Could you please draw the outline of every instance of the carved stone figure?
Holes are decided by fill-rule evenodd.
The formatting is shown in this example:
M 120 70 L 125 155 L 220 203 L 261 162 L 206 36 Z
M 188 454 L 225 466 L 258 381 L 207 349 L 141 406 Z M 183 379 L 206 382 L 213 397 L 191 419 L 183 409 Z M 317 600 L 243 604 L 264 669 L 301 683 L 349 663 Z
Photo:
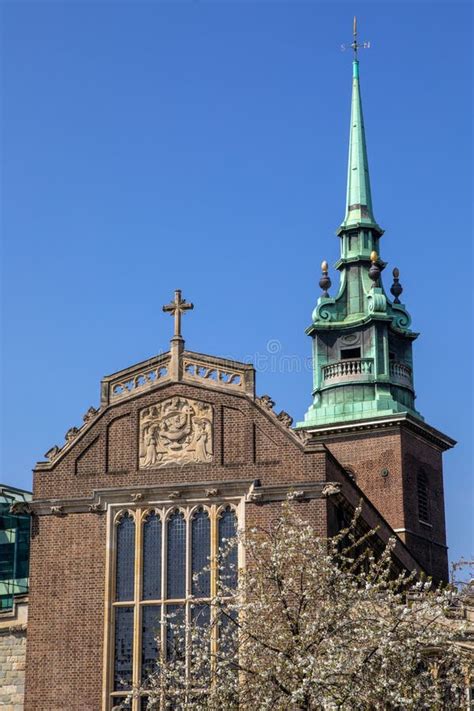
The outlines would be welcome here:
M 337 482 L 327 482 L 323 488 L 321 492 L 321 496 L 326 497 L 339 494 L 341 491 L 341 485 Z
M 294 431 L 297 436 L 302 442 L 304 444 L 308 443 L 311 438 L 311 434 L 306 430 L 294 430 Z
M 95 408 L 91 406 L 84 415 L 83 418 L 84 422 L 88 422 L 92 419 L 97 415 L 99 411 Z
M 305 491 L 303 490 L 291 490 L 287 495 L 287 499 L 290 501 L 294 500 L 298 501 L 299 500 L 303 500 L 305 497 Z
M 79 429 L 75 427 L 72 427 L 66 432 L 65 437 L 66 441 L 69 442 L 76 438 L 79 433 Z
M 50 461 L 54 459 L 59 453 L 62 450 L 56 445 L 46 452 L 44 456 Z
M 246 501 L 253 503 L 261 503 L 263 499 L 263 492 L 259 490 L 261 489 L 259 480 L 254 480 L 254 482 L 252 483 L 246 496 Z
M 270 396 L 265 394 L 265 395 L 256 398 L 257 402 L 266 409 L 271 411 L 273 407 L 275 403 Z
M 213 412 L 212 405 L 182 397 L 176 396 L 157 403 L 141 411 L 140 416 L 140 468 L 155 468 L 173 464 L 205 463 L 212 461 L 213 451 Z
M 90 513 L 103 513 L 104 509 L 99 502 L 91 504 L 88 508 Z
M 277 419 L 285 426 L 289 428 L 290 428 L 293 422 L 293 418 L 286 412 L 282 411 L 277 415 Z

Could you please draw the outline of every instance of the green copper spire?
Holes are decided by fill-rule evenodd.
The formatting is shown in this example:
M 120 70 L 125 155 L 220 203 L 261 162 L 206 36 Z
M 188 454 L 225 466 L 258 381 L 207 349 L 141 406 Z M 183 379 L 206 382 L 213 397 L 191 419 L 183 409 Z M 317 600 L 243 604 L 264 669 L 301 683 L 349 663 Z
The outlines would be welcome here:
M 347 186 L 346 214 L 343 226 L 354 225 L 367 222 L 374 223 L 368 161 L 359 79 L 359 60 L 353 60 L 353 77 L 351 117 L 348 164 Z
M 359 62 L 357 56 L 358 47 L 371 46 L 367 44 L 359 45 L 357 41 L 357 25 L 354 17 L 354 41 L 351 46 L 354 51 L 352 89 L 351 120 L 350 126 L 346 207 L 346 215 L 340 229 L 361 225 L 378 227 L 373 214 L 371 190 L 363 114 L 359 76 Z
M 338 231 L 340 242 L 340 257 L 335 265 L 340 274 L 339 287 L 334 295 L 330 294 L 331 281 L 326 260 L 322 265 L 322 275 L 319 282 L 322 292 L 313 311 L 311 323 L 305 332 L 313 338 L 313 401 L 299 427 L 314 427 L 343 422 L 350 422 L 407 412 L 416 417 L 422 418 L 415 408 L 412 350 L 412 342 L 418 335 L 410 330 L 410 316 L 398 297 L 402 294 L 398 268 L 393 271 L 394 282 L 389 292 L 396 298 L 392 301 L 384 288 L 382 274 L 387 265 L 380 257 L 380 241 L 383 231 L 376 222 L 373 213 L 364 125 L 359 82 L 359 66 L 357 50 L 370 44 L 357 42 L 357 26 L 354 18 L 354 39 L 350 47 L 354 50 L 351 120 L 348 171 L 346 216 Z

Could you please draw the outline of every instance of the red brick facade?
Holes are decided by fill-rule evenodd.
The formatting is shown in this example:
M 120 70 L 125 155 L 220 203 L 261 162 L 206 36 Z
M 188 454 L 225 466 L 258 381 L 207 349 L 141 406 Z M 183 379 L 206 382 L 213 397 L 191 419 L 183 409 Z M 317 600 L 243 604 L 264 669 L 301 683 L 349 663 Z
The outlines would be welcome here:
M 392 533 L 383 516 L 396 528 L 413 528 L 413 533 L 400 533 L 415 556 L 399 541 L 395 550 L 401 564 L 410 569 L 419 569 L 416 557 L 426 558 L 425 543 L 419 543 L 409 496 L 403 488 L 411 485 L 410 472 L 422 460 L 436 484 L 433 494 L 433 533 L 444 542 L 444 528 L 440 455 L 433 447 L 406 430 L 330 439 L 329 450 L 315 438 L 305 441 L 281 421 L 267 404 L 247 392 L 232 393 L 230 387 L 209 387 L 187 382 L 168 382 L 113 404 L 105 404 L 49 463 L 39 465 L 34 474 L 33 535 L 31 545 L 31 577 L 25 711 L 86 711 L 104 709 L 103 675 L 104 663 L 104 612 L 111 601 L 106 600 L 106 504 L 108 497 L 119 496 L 126 502 L 139 495 L 145 501 L 150 487 L 161 487 L 165 497 L 186 496 L 186 487 L 212 487 L 223 500 L 230 489 L 240 492 L 245 502 L 245 525 L 268 524 L 277 514 L 288 490 L 298 490 L 301 510 L 322 535 L 334 533 L 338 526 L 337 507 L 354 508 L 363 497 L 363 516 L 368 526 L 378 526 L 380 538 L 385 541 Z M 139 412 L 144 408 L 176 395 L 211 404 L 213 411 L 213 458 L 209 463 L 139 469 Z M 382 516 L 343 469 L 350 465 L 357 474 L 357 484 L 373 499 Z M 388 467 L 389 475 L 383 480 L 379 469 Z M 432 566 L 443 577 L 442 562 Z M 431 543 L 431 557 L 437 555 Z M 326 482 L 333 482 L 328 493 Z

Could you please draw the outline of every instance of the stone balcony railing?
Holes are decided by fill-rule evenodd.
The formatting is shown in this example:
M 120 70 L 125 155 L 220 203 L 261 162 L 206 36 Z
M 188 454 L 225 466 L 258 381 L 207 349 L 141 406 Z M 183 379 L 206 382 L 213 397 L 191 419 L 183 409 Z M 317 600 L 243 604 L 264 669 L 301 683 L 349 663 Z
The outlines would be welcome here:
M 373 372 L 373 359 L 365 358 L 357 359 L 345 359 L 322 367 L 324 384 L 332 384 L 332 382 L 359 381 L 365 381 L 370 380 Z
M 390 361 L 390 378 L 393 383 L 412 388 L 413 383 L 412 378 L 412 369 L 407 365 L 403 363 L 396 361 Z
M 358 359 L 346 359 L 335 362 L 322 367 L 323 386 L 328 386 L 346 382 L 363 382 L 372 381 L 374 376 L 374 364 L 373 359 L 367 358 L 360 358 Z M 390 380 L 393 384 L 411 388 L 413 387 L 412 374 L 412 369 L 406 364 L 396 361 L 391 361 L 389 370 Z

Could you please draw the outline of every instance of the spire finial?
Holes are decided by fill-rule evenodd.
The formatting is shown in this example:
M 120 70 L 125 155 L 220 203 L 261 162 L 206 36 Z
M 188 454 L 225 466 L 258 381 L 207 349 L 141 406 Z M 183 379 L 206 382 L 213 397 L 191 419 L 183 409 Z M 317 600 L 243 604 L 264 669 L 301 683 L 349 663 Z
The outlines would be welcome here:
M 329 297 L 328 289 L 331 287 L 331 280 L 328 274 L 328 263 L 326 260 L 322 260 L 321 267 L 322 275 L 319 282 L 319 285 L 323 292 L 322 296 L 325 298 Z
M 379 258 L 377 252 L 373 250 L 370 255 L 371 265 L 368 272 L 369 276 L 373 283 L 373 287 L 377 287 L 381 272 L 381 269 L 379 265 Z
M 403 293 L 403 288 L 399 282 L 399 270 L 396 266 L 392 272 L 394 280 L 390 290 L 394 298 L 394 303 L 398 304 L 400 303 L 399 296 Z
M 352 46 L 354 53 L 354 60 L 357 60 L 357 51 L 358 47 L 357 42 L 357 20 L 356 16 L 354 16 L 353 21 L 353 41 Z

